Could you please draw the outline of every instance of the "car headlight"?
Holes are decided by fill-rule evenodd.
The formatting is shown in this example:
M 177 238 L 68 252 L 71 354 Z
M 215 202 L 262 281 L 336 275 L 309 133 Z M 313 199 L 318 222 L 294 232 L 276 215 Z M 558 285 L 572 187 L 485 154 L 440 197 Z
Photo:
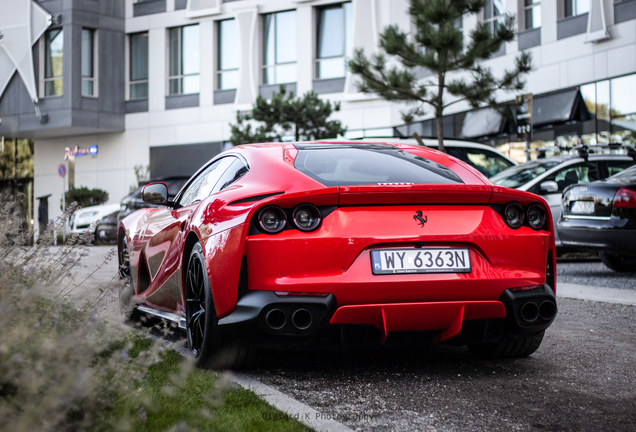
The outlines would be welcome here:
M 258 218 L 259 225 L 261 229 L 265 232 L 270 234 L 274 234 L 279 232 L 283 230 L 286 224 L 286 216 L 284 212 L 281 208 L 274 206 L 269 206 L 260 211 Z
M 320 225 L 321 219 L 321 215 L 319 210 L 314 205 L 310 204 L 302 204 L 297 207 L 293 212 L 292 217 L 294 224 L 299 230 L 304 231 L 311 231 L 316 229 Z
M 543 207 L 536 203 L 529 206 L 527 210 L 527 215 L 528 223 L 533 230 L 539 230 L 544 227 L 547 217 L 546 213 Z
M 523 225 L 524 219 L 524 212 L 522 206 L 517 202 L 511 202 L 505 207 L 504 214 L 504 218 L 506 223 L 510 228 L 517 229 Z

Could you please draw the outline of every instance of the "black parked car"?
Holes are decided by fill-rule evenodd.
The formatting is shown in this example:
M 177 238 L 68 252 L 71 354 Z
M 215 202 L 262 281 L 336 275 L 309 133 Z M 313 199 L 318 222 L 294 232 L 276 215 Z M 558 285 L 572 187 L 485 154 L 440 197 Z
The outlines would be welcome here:
M 162 182 L 167 184 L 169 193 L 168 199 L 172 200 L 180 190 L 190 177 L 183 177 L 179 176 L 177 177 L 168 177 L 149 180 L 133 192 L 121 200 L 121 205 L 120 210 L 117 216 L 117 221 L 119 222 L 124 218 L 133 212 L 142 208 L 158 208 L 163 207 L 147 204 L 141 198 L 141 191 L 143 187 L 146 184 L 154 182 Z
M 598 251 L 604 264 L 615 271 L 636 271 L 636 165 L 604 180 L 583 184 L 573 185 L 565 189 L 562 200 L 562 216 L 558 223 L 558 230 L 562 243 L 566 246 L 572 246 L 582 249 Z

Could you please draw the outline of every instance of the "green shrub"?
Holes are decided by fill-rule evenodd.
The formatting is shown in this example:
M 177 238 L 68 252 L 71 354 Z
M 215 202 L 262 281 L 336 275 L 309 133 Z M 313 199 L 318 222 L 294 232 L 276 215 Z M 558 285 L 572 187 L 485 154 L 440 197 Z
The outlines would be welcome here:
M 89 189 L 86 187 L 78 187 L 65 192 L 65 199 L 67 204 L 75 201 L 80 208 L 102 204 L 108 201 L 109 195 L 106 191 L 99 189 Z

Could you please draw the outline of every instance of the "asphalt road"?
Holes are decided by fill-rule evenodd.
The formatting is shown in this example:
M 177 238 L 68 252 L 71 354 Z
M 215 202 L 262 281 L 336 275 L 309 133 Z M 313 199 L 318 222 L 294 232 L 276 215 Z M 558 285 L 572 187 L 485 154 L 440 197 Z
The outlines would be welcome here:
M 538 351 L 529 358 L 491 361 L 476 359 L 464 348 L 435 346 L 418 349 L 389 349 L 346 351 L 263 352 L 256 366 L 248 375 L 314 408 L 326 418 L 333 418 L 352 429 L 376 431 L 384 430 L 495 431 L 636 431 L 636 307 L 632 306 L 558 298 L 559 313 Z M 558 282 L 632 289 L 636 289 L 636 274 L 619 274 L 605 269 L 601 263 L 559 263 L 557 267 Z M 92 248 L 82 273 L 94 271 L 103 260 L 108 248 Z M 92 283 L 109 281 L 117 267 L 114 260 L 95 272 Z M 116 299 L 112 298 L 100 310 L 110 319 L 117 319 Z M 81 299 L 92 298 L 91 290 L 82 289 Z
M 334 418 L 352 429 L 367 430 L 511 431 L 636 431 L 636 308 L 632 306 L 559 298 L 559 315 L 549 329 L 539 350 L 529 358 L 490 361 L 474 358 L 466 348 L 435 346 L 418 349 L 388 349 L 340 352 L 261 352 L 257 368 L 249 372 L 250 376 L 316 409 L 326 417 Z M 599 262 L 586 263 L 558 263 L 557 268 L 558 282 L 629 289 L 636 289 L 636 274 L 619 274 L 607 269 Z
M 538 351 L 529 358 L 491 361 L 474 358 L 465 348 L 435 346 L 417 350 L 384 349 L 371 351 L 329 352 L 262 352 L 257 368 L 248 375 L 314 408 L 327 416 L 334 417 L 352 429 L 368 430 L 511 431 L 634 431 L 636 427 L 636 307 L 575 300 L 560 299 L 559 314 Z

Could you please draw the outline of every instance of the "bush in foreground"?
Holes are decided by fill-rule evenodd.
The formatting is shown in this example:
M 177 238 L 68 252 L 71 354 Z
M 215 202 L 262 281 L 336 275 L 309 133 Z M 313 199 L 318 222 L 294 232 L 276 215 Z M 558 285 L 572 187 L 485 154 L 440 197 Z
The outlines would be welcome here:
M 81 236 L 71 236 L 64 246 L 51 247 L 54 231 L 59 231 L 66 217 L 74 211 L 72 207 L 45 232 L 33 246 L 26 246 L 26 237 L 22 231 L 22 220 L 12 201 L 0 201 L 0 423 L 2 429 L 14 432 L 31 431 L 125 431 L 198 430 L 307 430 L 294 420 L 271 423 L 263 419 L 276 417 L 276 411 L 249 391 L 233 389 L 226 379 L 210 371 L 196 370 L 163 339 L 151 339 L 139 331 L 123 325 L 123 320 L 108 323 L 94 313 L 100 303 L 119 290 L 119 279 L 104 287 L 91 287 L 91 301 L 79 305 L 75 294 L 89 278 L 79 277 L 79 284 L 73 279 L 88 251 Z M 106 263 L 115 256 L 113 250 L 107 254 Z

